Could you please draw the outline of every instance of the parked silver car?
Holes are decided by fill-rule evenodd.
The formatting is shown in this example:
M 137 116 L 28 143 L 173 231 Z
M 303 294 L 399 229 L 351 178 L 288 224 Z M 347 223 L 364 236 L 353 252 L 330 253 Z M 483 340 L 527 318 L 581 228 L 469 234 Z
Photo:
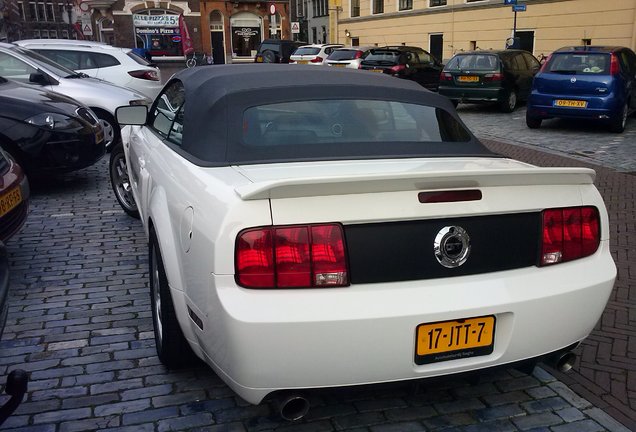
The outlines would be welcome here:
M 75 72 L 31 50 L 12 44 L 0 43 L 0 76 L 31 85 L 37 85 L 73 98 L 83 103 L 91 108 L 99 119 L 104 131 L 104 138 L 107 149 L 120 140 L 120 128 L 114 116 L 115 109 L 119 106 L 126 105 L 150 105 L 153 101 L 145 96 L 132 90 L 117 86 L 98 79 L 91 78 L 84 74 Z

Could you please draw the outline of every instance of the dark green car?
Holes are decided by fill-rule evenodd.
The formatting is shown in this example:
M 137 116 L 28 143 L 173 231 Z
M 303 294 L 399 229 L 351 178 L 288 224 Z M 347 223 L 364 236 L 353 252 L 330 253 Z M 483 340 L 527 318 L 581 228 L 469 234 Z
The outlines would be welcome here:
M 531 91 L 533 77 L 540 70 L 540 63 L 533 55 L 526 51 L 521 50 L 480 51 L 463 52 L 454 56 L 445 66 L 440 76 L 439 93 L 448 97 L 456 105 L 461 102 L 474 103 L 497 103 L 503 112 L 512 112 L 520 100 L 527 100 Z

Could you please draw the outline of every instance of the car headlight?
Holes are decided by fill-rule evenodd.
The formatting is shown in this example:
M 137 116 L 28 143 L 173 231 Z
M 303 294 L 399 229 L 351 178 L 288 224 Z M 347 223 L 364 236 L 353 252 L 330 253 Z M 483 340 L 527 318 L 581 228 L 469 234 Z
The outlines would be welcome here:
M 77 120 L 68 116 L 56 113 L 41 113 L 25 120 L 26 122 L 35 126 L 52 130 L 64 130 L 81 128 L 84 126 Z
M 142 98 L 144 99 L 137 99 L 131 100 L 129 101 L 129 105 L 142 105 L 149 106 L 152 104 L 152 100 L 151 100 L 147 98 Z

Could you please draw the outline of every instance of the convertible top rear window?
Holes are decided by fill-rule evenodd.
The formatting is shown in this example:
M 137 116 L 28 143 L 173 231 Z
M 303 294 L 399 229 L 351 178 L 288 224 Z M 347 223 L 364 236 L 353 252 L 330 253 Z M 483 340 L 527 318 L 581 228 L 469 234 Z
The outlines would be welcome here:
M 360 153 L 364 154 L 364 147 L 358 143 L 385 143 L 388 152 L 393 153 L 395 144 L 400 142 L 423 143 L 464 142 L 470 140 L 470 136 L 462 126 L 445 111 L 439 108 L 394 101 L 372 100 L 356 100 L 309 100 L 263 105 L 249 108 L 243 114 L 243 143 L 251 147 L 265 147 L 290 146 L 289 153 L 293 157 L 294 149 L 304 146 L 313 146 L 319 151 L 326 144 L 336 144 L 343 148 L 354 143 Z

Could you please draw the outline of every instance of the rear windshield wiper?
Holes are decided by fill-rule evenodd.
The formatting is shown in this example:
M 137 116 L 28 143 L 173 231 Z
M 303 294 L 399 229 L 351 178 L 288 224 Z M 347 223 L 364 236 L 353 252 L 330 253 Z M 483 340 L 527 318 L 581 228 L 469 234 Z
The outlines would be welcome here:
M 72 74 L 65 77 L 65 78 L 69 79 L 80 78 L 89 78 L 90 76 L 84 73 L 80 72 L 78 73 Z
M 555 70 L 550 70 L 549 72 L 555 73 L 566 74 L 577 74 L 577 71 L 575 70 L 563 70 L 557 69 Z

